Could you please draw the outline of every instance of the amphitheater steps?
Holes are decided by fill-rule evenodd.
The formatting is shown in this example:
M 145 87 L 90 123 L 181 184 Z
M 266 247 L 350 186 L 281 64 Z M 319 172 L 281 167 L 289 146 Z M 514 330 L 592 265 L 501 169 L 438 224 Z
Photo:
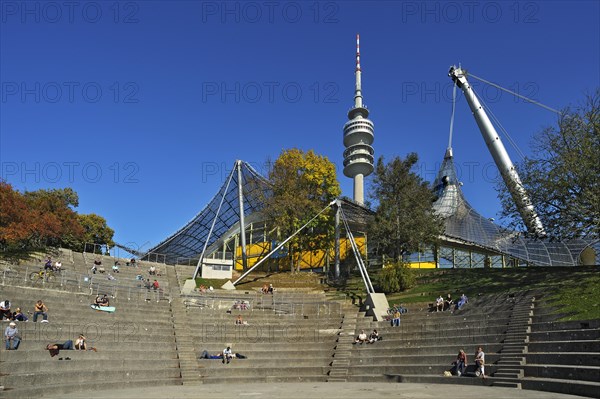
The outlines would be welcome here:
M 202 377 L 199 371 L 199 367 L 197 359 L 196 350 L 190 328 L 188 323 L 187 310 L 183 300 L 180 294 L 180 290 L 176 272 L 173 267 L 169 266 L 170 272 L 168 275 L 169 283 L 172 293 L 175 298 L 171 303 L 171 308 L 175 338 L 180 365 L 181 376 L 183 385 L 197 385 L 202 383 Z
M 523 385 L 518 381 L 524 377 L 524 372 L 523 368 L 526 362 L 527 345 L 529 341 L 529 335 L 531 332 L 532 318 L 534 314 L 533 310 L 535 306 L 535 297 L 531 295 L 526 295 L 522 298 L 516 299 L 513 307 L 511 316 L 505 336 L 504 345 L 501 351 L 501 360 L 497 363 L 498 367 L 493 377 L 497 379 L 505 379 L 494 382 L 492 386 L 507 387 L 521 389 Z
M 350 365 L 350 361 L 352 346 L 356 329 L 357 321 L 359 314 L 358 309 L 354 306 L 345 302 L 343 306 L 344 316 L 341 323 L 341 327 L 336 342 L 335 350 L 333 356 L 334 359 L 328 372 L 327 382 L 347 382 L 348 370 Z

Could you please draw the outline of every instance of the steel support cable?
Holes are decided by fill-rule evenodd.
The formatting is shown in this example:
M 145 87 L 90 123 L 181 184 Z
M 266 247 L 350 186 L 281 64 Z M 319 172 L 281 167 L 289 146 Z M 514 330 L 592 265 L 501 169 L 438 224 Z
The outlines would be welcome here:
M 353 235 L 351 231 L 346 217 L 342 209 L 340 207 L 340 215 L 345 227 L 347 234 L 350 239 L 351 246 L 353 251 L 360 271 L 364 282 L 367 289 L 368 293 L 374 293 L 375 291 L 359 251 L 357 246 Z
M 195 279 L 197 275 L 202 264 L 206 249 L 211 236 L 215 225 L 219 215 L 223 202 L 228 191 L 229 186 L 233 177 L 233 174 L 236 169 L 237 168 L 233 168 L 230 174 L 220 202 L 218 207 L 214 218 L 207 236 L 196 268 L 192 278 Z
M 457 85 L 453 83 L 452 103 L 452 107 L 450 123 L 449 140 L 448 144 L 448 148 L 452 148 L 453 129 L 455 113 L 456 99 L 456 91 Z
M 366 278 L 365 273 L 361 265 L 360 257 L 358 257 L 354 248 L 353 243 L 353 237 L 347 232 L 349 231 L 345 218 L 341 215 L 342 222 L 349 238 L 351 243 L 351 247 L 357 263 L 357 265 L 367 292 L 370 292 L 370 288 Z
M 474 78 L 482 82 L 490 85 L 511 94 L 522 99 L 526 100 L 526 101 L 539 106 L 545 109 L 558 114 L 562 116 L 562 112 L 559 111 L 527 97 L 505 88 L 492 82 L 486 80 L 482 78 L 476 76 L 469 72 L 469 76 Z
M 274 249 L 272 250 L 263 258 L 239 277 L 233 284 L 234 286 L 238 283 L 263 262 L 282 247 L 290 240 L 306 227 L 314 220 L 318 217 L 333 205 L 337 201 L 333 201 L 328 204 L 325 208 L 318 213 L 295 232 L 287 238 Z
M 351 239 L 351 245 L 352 247 L 358 262 L 364 273 L 366 281 L 368 285 L 367 287 L 371 294 L 375 292 L 375 291 L 367 271 L 366 267 L 362 258 L 357 244 L 351 231 L 348 223 L 346 218 L 345 227 Z M 345 214 L 344 217 L 345 219 Z
M 491 121 L 496 125 L 510 144 L 515 150 L 521 159 L 525 159 L 525 155 L 516 142 L 511 136 L 508 132 L 503 126 L 500 121 L 495 115 L 491 109 L 479 95 L 473 91 L 474 94 L 476 95 L 483 107 L 487 112 L 490 117 Z

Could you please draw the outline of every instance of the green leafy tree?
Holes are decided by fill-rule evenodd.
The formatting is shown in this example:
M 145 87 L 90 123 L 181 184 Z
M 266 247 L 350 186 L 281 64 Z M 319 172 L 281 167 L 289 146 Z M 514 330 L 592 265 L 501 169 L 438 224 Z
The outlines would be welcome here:
M 107 221 L 102 217 L 96 214 L 78 214 L 79 222 L 83 228 L 84 232 L 82 239 L 83 239 L 83 243 L 91 243 L 95 244 L 113 246 L 114 244 L 113 238 L 114 234 L 114 230 L 107 225 Z
M 283 151 L 271 167 L 269 178 L 273 186 L 271 195 L 265 198 L 264 215 L 278 228 L 281 239 L 287 238 L 324 208 L 329 203 L 340 195 L 341 191 L 336 175 L 335 166 L 326 157 L 315 154 L 312 150 L 307 152 L 297 149 L 289 149 Z M 302 232 L 289 242 L 288 249 L 291 270 L 294 271 L 294 261 L 297 265 L 299 261 L 298 254 L 302 251 L 319 249 L 325 250 L 331 246 L 334 229 L 333 212 L 324 212 Z
M 400 261 L 402 254 L 415 252 L 434 243 L 443 231 L 442 221 L 434 213 L 432 207 L 435 197 L 427 182 L 423 181 L 421 177 L 412 171 L 418 160 L 417 154 L 411 153 L 403 161 L 400 157 L 396 157 L 386 164 L 382 156 L 378 159 L 373 180 L 372 180 L 370 196 L 376 205 L 375 217 L 369 228 L 369 234 L 370 240 L 375 246 L 377 254 L 387 256 Z
M 574 109 L 566 109 L 559 118 L 557 126 L 547 127 L 537 134 L 532 144 L 532 156 L 524 159 L 517 167 L 523 185 L 527 191 L 549 236 L 560 239 L 577 237 L 600 238 L 600 88 L 593 95 L 589 95 L 584 104 Z M 499 183 L 497 187 L 502 205 L 502 215 L 508 222 L 509 227 L 515 229 L 524 229 L 522 220 L 505 186 Z

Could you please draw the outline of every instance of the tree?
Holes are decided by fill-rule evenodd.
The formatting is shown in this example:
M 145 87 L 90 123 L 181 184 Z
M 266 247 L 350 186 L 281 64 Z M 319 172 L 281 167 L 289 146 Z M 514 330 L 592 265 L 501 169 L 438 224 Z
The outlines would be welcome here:
M 600 88 L 595 93 L 587 97 L 586 102 L 573 110 L 565 109 L 558 120 L 557 126 L 547 127 L 537 134 L 532 144 L 532 156 L 524 159 L 517 167 L 523 186 L 527 191 L 549 236 L 558 239 L 581 237 L 600 239 Z M 500 184 L 497 187 L 502 205 L 501 216 L 507 220 L 509 227 L 515 229 L 523 229 L 522 220 L 505 186 Z
M 22 194 L 13 189 L 11 185 L 3 181 L 0 181 L 0 242 L 5 250 L 14 250 L 19 248 L 25 246 L 28 239 L 33 234 L 32 223 L 32 216 L 29 208 Z
M 413 287 L 416 285 L 416 277 L 413 269 L 410 269 L 407 264 L 401 261 L 387 263 L 379 275 L 378 280 L 379 287 L 386 293 L 390 293 L 404 291 Z
M 114 231 L 107 224 L 105 219 L 95 214 L 83 215 L 78 215 L 73 208 L 78 206 L 78 194 L 70 188 L 46 190 L 42 189 L 23 193 L 13 189 L 10 184 L 0 180 L 0 244 L 5 252 L 21 252 L 36 249 L 40 249 L 46 246 L 59 246 L 81 251 L 85 242 L 114 245 L 113 239 Z
M 269 178 L 273 187 L 271 195 L 264 199 L 265 205 L 263 212 L 268 220 L 278 227 L 281 237 L 286 238 L 311 219 L 332 201 L 340 195 L 341 191 L 336 176 L 335 165 L 329 161 L 326 157 L 315 154 L 312 150 L 305 153 L 298 149 L 289 149 L 282 152 L 270 169 Z M 288 244 L 288 253 L 291 269 L 294 270 L 294 260 L 299 263 L 299 252 L 305 250 L 325 250 L 331 246 L 334 229 L 333 212 L 324 212 Z
M 0 201 L 3 205 L 0 209 L 0 242 L 6 251 L 21 251 L 41 248 L 47 245 L 56 246 L 60 245 L 68 247 L 83 234 L 83 230 L 77 219 L 77 214 L 70 206 L 77 206 L 78 202 L 77 194 L 71 189 L 49 190 L 43 190 L 21 193 L 13 189 L 11 185 L 5 182 L 0 182 Z
M 398 156 L 386 164 L 383 157 L 379 157 L 371 187 L 370 196 L 377 205 L 374 219 L 369 228 L 370 241 L 375 243 L 377 253 L 399 260 L 403 254 L 415 252 L 434 243 L 443 231 L 442 221 L 434 214 L 432 206 L 435 197 L 427 182 L 423 181 L 421 177 L 411 171 L 418 160 L 417 154 L 411 152 L 404 161 Z
M 101 216 L 94 214 L 78 214 L 79 223 L 80 223 L 84 230 L 83 238 L 83 243 L 91 243 L 95 244 L 113 246 L 114 244 L 113 238 L 114 234 L 114 230 L 107 225 L 107 221 Z
M 77 214 L 73 208 L 78 207 L 78 196 L 76 192 L 70 188 L 56 189 L 46 190 L 42 189 L 30 192 L 25 192 L 23 195 L 32 214 L 31 222 L 34 229 L 34 233 L 31 238 L 34 242 L 30 243 L 35 247 L 48 246 L 63 246 L 69 248 L 82 236 L 83 230 L 77 218 Z

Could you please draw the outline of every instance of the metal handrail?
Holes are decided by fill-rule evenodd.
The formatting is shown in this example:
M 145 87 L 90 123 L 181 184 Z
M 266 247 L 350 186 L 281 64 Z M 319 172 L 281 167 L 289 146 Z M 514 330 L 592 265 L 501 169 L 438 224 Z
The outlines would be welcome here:
M 34 286 L 50 286 L 55 289 L 61 289 L 65 291 L 94 294 L 105 293 L 115 298 L 123 295 L 129 300 L 135 299 L 149 301 L 156 300 L 154 301 L 166 300 L 170 303 L 172 299 L 170 292 L 166 292 L 161 289 L 158 290 L 148 289 L 144 287 L 121 284 L 119 280 L 114 281 L 101 279 L 96 277 L 65 270 L 58 272 L 54 272 L 55 280 L 51 282 L 46 279 L 39 281 L 33 281 L 29 279 L 31 273 L 40 271 L 40 266 L 27 266 L 23 269 L 4 269 L 0 274 L 1 279 L 0 285 L 4 286 L 8 285 L 29 287 Z M 24 275 L 20 274 L 24 269 Z

